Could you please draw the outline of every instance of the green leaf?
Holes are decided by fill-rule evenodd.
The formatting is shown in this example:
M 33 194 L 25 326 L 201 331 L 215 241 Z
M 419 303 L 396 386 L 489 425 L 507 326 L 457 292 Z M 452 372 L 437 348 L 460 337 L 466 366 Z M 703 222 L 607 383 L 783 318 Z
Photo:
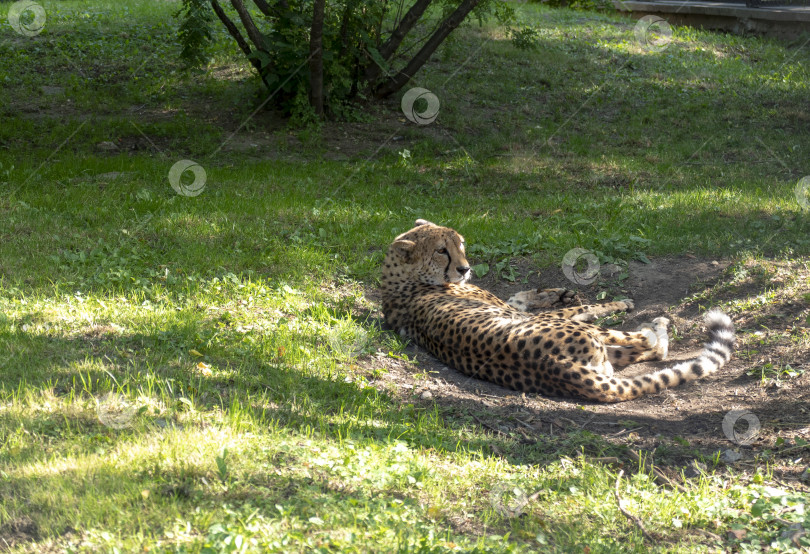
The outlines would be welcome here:
M 483 263 L 482 264 L 478 264 L 472 267 L 472 270 L 477 278 L 481 278 L 488 274 L 490 270 L 489 264 Z

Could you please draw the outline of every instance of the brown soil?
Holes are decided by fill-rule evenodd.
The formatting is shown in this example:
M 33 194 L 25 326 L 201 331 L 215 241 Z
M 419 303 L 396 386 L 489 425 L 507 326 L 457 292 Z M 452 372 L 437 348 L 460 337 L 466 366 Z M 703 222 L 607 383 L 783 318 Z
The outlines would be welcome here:
M 11 549 L 17 545 L 30 541 L 37 540 L 39 534 L 36 523 L 31 519 L 25 516 L 19 518 L 13 519 L 0 526 L 0 552 Z
M 807 466 L 810 447 L 801 448 L 802 441 L 810 440 L 810 372 L 778 381 L 765 381 L 746 372 L 768 360 L 798 369 L 810 369 L 806 335 L 801 348 L 796 349 L 785 328 L 796 330 L 796 320 L 807 330 L 808 302 L 799 295 L 799 301 L 776 302 L 781 329 L 767 326 L 776 338 L 756 347 L 756 355 L 747 343 L 719 373 L 705 379 L 630 402 L 609 404 L 522 394 L 466 375 L 445 366 L 419 347 L 409 346 L 406 353 L 417 363 L 378 356 L 360 365 L 370 368 L 384 368 L 388 371 L 375 384 L 408 402 L 440 405 L 442 413 L 465 413 L 490 433 L 524 442 L 543 442 L 545 437 L 587 430 L 615 445 L 655 452 L 655 462 L 675 469 L 688 467 L 695 459 L 711 460 L 718 452 L 727 454 L 721 459 L 741 470 L 752 469 L 770 459 L 776 480 L 792 481 L 792 485 L 807 490 L 807 481 L 800 477 Z M 628 278 L 621 283 L 601 282 L 579 289 L 578 300 L 592 304 L 599 290 L 609 290 L 608 298 L 629 297 L 635 300 L 636 310 L 627 316 L 617 328 L 630 329 L 664 314 L 672 320 L 670 356 L 666 362 L 642 363 L 624 369 L 621 374 L 632 375 L 648 372 L 698 354 L 705 339 L 700 316 L 710 304 L 756 297 L 778 285 L 779 281 L 751 279 L 729 286 L 732 277 L 724 274 L 729 262 L 680 257 L 653 260 L 651 264 L 631 263 Z M 505 299 L 521 289 L 559 287 L 574 288 L 558 268 L 530 273 L 531 265 L 522 262 L 519 268 L 529 278 L 526 284 L 510 283 L 489 275 L 476 283 Z M 749 445 L 728 438 L 723 429 L 724 416 L 734 409 L 753 413 L 761 428 Z M 741 337 L 762 328 L 756 322 L 762 314 L 745 312 L 732 315 Z M 712 289 L 712 300 L 689 301 L 687 297 Z M 802 270 L 804 266 L 783 268 L 785 274 Z M 735 432 L 746 433 L 746 423 L 739 422 Z M 375 291 L 368 293 L 371 300 L 378 301 Z M 785 294 L 795 300 L 796 291 Z M 742 455 L 737 462 L 733 458 L 736 452 Z

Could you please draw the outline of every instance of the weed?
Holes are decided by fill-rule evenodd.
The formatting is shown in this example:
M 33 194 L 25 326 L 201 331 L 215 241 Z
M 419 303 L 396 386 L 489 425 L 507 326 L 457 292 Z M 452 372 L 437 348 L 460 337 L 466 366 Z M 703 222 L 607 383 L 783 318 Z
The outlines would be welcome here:
M 800 376 L 804 373 L 804 369 L 796 369 L 787 364 L 780 365 L 768 362 L 759 366 L 751 368 L 746 373 L 750 376 L 759 378 L 763 384 L 772 382 L 778 384 L 782 381 Z M 747 356 L 750 358 L 750 354 Z

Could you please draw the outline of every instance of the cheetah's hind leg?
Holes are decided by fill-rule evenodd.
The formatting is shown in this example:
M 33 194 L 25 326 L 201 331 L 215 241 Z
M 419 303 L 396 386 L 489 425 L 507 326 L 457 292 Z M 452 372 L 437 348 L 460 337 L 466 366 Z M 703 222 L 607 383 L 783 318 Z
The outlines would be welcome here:
M 547 309 L 560 308 L 569 305 L 574 299 L 577 292 L 563 288 L 552 288 L 550 289 L 538 289 L 518 292 L 512 296 L 507 300 L 507 304 L 521 311 L 527 312 L 547 308 Z
M 609 329 L 600 329 L 599 333 L 602 337 L 607 350 L 609 362 L 616 367 L 622 367 L 634 363 L 651 360 L 665 360 L 668 354 L 668 336 L 667 332 L 669 320 L 662 317 L 654 319 L 652 323 L 645 323 L 639 326 L 638 330 L 633 332 L 627 332 Z

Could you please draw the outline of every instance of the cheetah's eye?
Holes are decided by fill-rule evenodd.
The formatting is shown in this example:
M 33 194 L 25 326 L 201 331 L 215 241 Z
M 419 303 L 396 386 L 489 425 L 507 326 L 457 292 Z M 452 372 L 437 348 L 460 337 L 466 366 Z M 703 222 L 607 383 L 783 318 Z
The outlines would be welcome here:
M 438 250 L 437 249 L 437 253 L 444 255 L 448 255 L 449 253 L 447 249 L 448 248 L 442 248 Z

